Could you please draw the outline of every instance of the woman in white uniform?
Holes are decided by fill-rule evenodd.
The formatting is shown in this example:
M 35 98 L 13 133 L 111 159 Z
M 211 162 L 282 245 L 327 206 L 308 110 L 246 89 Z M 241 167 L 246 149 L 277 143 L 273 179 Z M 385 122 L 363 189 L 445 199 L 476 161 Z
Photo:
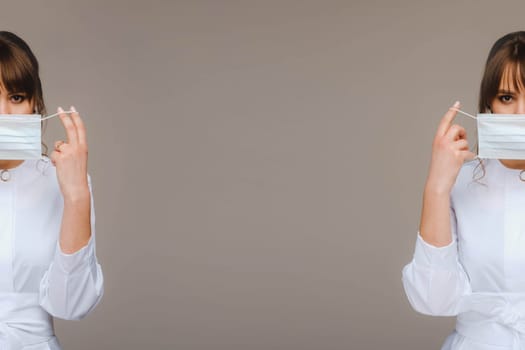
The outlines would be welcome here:
M 20 160 L 11 158 L 27 139 L 23 134 L 19 135 L 0 119 L 0 157 L 0 190 L 0 349 L 56 350 L 61 348 L 54 334 L 53 317 L 65 319 L 81 319 L 94 309 L 103 295 L 103 275 L 95 253 L 95 220 L 90 179 L 87 173 L 87 148 L 85 127 L 79 115 L 72 106 L 72 113 L 66 113 L 59 107 L 59 117 L 66 131 L 67 140 L 57 141 L 50 158 L 44 155 L 39 159 Z M 27 44 L 11 32 L 0 32 L 0 114 L 46 114 L 37 61 Z
M 457 316 L 456 328 L 445 341 L 442 349 L 482 350 L 525 349 L 525 159 L 489 159 L 477 158 L 469 149 L 465 129 L 453 121 L 460 106 L 458 102 L 442 117 L 433 142 L 431 163 L 424 191 L 422 212 L 413 260 L 403 268 L 402 280 L 409 302 L 415 310 L 428 315 L 445 316 Z M 509 114 L 525 114 L 525 32 L 515 32 L 506 35 L 496 41 L 489 54 L 481 84 L 478 109 L 480 113 Z

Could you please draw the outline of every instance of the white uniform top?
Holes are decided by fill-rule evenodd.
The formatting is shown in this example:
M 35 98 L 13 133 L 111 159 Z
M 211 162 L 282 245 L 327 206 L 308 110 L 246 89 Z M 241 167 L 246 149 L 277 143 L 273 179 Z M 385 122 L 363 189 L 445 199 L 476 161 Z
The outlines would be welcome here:
M 64 254 L 58 244 L 63 210 L 63 200 L 57 180 L 55 168 L 46 157 L 39 160 L 26 160 L 19 167 L 9 170 L 11 177 L 9 181 L 0 183 L 0 349 L 57 350 L 60 346 L 54 335 L 52 316 L 67 319 L 79 319 L 88 314 L 101 299 L 103 292 L 103 275 L 95 253 L 95 218 L 92 199 L 91 204 L 91 215 L 92 235 L 88 244 L 73 254 Z M 90 190 L 91 184 L 88 176 Z
M 472 178 L 480 176 L 481 168 L 477 160 L 465 163 L 461 169 L 451 193 L 451 219 L 452 243 L 444 247 L 436 247 L 424 241 L 418 232 L 413 260 L 403 268 L 402 280 L 409 302 L 415 310 L 428 315 L 457 316 L 456 329 L 446 340 L 442 349 L 482 350 L 525 349 L 525 183 L 519 179 L 521 170 L 507 168 L 497 159 L 484 159 L 485 176 L 477 181 Z

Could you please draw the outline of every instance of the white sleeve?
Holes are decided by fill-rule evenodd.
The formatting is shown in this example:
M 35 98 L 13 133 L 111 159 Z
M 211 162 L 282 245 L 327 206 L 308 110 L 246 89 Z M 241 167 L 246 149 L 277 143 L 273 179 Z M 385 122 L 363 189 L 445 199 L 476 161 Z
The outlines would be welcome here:
M 458 314 L 459 302 L 462 296 L 471 293 L 471 288 L 468 276 L 458 259 L 456 224 L 456 215 L 451 207 L 451 225 L 452 241 L 449 245 L 442 247 L 436 247 L 424 241 L 419 232 L 417 238 L 413 260 L 402 269 L 402 280 L 405 292 L 412 307 L 418 312 L 429 315 L 442 316 L 454 316 Z
M 70 320 L 77 320 L 86 316 L 101 300 L 103 293 L 103 276 L 101 268 L 97 261 L 96 255 L 95 226 L 95 216 L 90 178 L 88 174 L 88 180 L 91 197 L 91 236 L 88 244 L 73 254 L 62 253 L 58 240 L 57 242 L 54 257 L 48 269 L 40 282 L 39 300 L 41 306 L 54 317 Z

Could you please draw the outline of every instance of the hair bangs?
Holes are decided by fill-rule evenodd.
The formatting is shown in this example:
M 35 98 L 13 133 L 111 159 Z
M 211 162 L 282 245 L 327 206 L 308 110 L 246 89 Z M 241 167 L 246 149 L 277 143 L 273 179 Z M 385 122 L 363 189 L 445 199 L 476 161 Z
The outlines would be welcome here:
M 512 61 L 512 62 L 507 63 L 502 72 L 498 90 L 510 91 L 521 92 L 525 91 L 525 63 L 523 62 Z

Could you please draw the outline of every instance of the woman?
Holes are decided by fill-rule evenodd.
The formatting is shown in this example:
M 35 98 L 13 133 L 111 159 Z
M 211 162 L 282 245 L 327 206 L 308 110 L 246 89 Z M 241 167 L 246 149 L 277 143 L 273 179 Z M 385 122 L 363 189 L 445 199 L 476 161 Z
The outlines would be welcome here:
M 465 128 L 453 123 L 459 106 L 457 102 L 443 117 L 438 127 L 433 143 L 431 164 L 424 191 L 421 220 L 413 260 L 403 268 L 403 283 L 408 299 L 415 310 L 428 315 L 447 316 L 457 316 L 456 328 L 445 341 L 442 349 L 524 349 L 525 343 L 525 160 L 515 159 L 475 159 L 476 155 L 469 150 Z M 489 54 L 481 84 L 479 103 L 480 113 L 505 114 L 525 114 L 525 32 L 515 32 L 506 35 L 496 41 Z
M 59 107 L 59 117 L 66 130 L 67 141 L 57 141 L 50 158 L 44 155 L 39 159 L 0 159 L 0 349 L 23 349 L 40 350 L 61 348 L 54 334 L 52 317 L 67 319 L 80 319 L 89 313 L 99 302 L 103 293 L 103 276 L 95 254 L 94 214 L 90 180 L 87 173 L 87 149 L 85 128 L 78 113 L 71 107 L 72 113 L 66 113 Z M 0 114 L 46 114 L 36 58 L 23 40 L 11 32 L 0 32 Z M 0 154 L 9 154 L 10 139 L 0 133 Z

